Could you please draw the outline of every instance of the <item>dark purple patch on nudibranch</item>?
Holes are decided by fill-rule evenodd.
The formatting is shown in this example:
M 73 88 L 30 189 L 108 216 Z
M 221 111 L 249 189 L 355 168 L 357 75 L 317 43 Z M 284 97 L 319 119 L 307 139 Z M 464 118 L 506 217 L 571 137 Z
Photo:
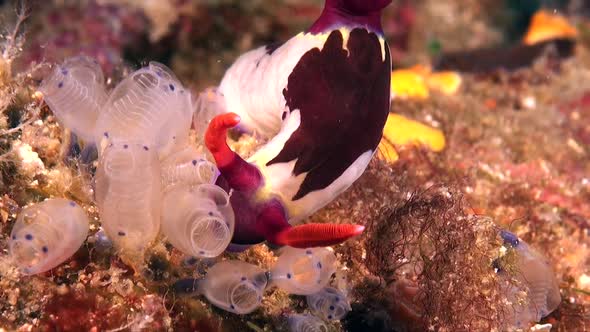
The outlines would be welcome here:
M 272 43 L 265 46 L 266 52 L 266 54 L 271 55 L 279 48 L 283 45 L 283 42 L 274 42 L 276 43 Z
M 393 0 L 326 0 L 324 8 L 320 16 L 309 29 L 309 32 L 315 34 L 337 29 L 342 27 L 353 28 L 361 27 L 382 35 L 383 33 L 381 22 L 381 11 L 390 4 Z
M 300 110 L 301 124 L 288 140 L 280 153 L 266 165 L 297 160 L 293 171 L 295 175 L 309 172 L 292 200 L 300 199 L 312 191 L 324 189 L 337 179 L 360 155 L 370 150 L 375 150 L 380 141 L 390 105 L 390 71 L 391 65 L 389 47 L 385 45 L 385 58 L 383 60 L 379 36 L 364 29 L 353 29 L 350 34 L 347 46 L 348 52 L 343 47 L 343 38 L 340 31 L 333 31 L 329 36 L 321 51 L 317 48 L 308 51 L 300 60 L 289 77 L 287 87 L 282 91 L 289 110 Z

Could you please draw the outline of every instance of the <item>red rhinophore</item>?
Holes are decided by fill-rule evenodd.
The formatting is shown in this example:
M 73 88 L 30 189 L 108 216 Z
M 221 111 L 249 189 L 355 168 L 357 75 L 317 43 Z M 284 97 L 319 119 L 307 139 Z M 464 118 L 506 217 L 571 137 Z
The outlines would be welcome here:
M 350 238 L 359 235 L 364 231 L 365 227 L 360 225 L 350 224 L 328 224 L 312 223 L 291 227 L 280 232 L 275 235 L 271 242 L 280 245 L 286 245 L 297 248 L 301 248 L 320 247 L 333 245 L 341 243 Z
M 226 113 L 217 116 L 212 119 L 205 134 L 205 142 L 206 146 L 213 156 L 218 167 L 221 168 L 226 166 L 232 162 L 235 153 L 231 150 L 227 144 L 226 138 L 227 136 L 227 131 L 231 128 L 235 127 L 240 121 L 240 117 L 234 113 Z

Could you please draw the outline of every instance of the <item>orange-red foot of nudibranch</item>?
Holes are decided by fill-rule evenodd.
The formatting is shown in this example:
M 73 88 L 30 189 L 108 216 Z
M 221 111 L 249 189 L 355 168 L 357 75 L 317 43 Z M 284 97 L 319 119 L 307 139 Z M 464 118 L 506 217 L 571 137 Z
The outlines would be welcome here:
M 271 242 L 280 245 L 286 245 L 298 248 L 305 248 L 327 246 L 338 244 L 343 242 L 352 237 L 359 235 L 364 231 L 365 227 L 360 225 L 348 224 L 326 224 L 312 223 L 291 227 L 283 230 L 275 235 Z
M 212 119 L 205 134 L 205 143 L 207 148 L 212 154 L 218 167 L 224 167 L 231 163 L 234 157 L 234 153 L 227 144 L 227 131 L 237 125 L 240 121 L 240 117 L 234 113 L 227 113 L 216 116 Z

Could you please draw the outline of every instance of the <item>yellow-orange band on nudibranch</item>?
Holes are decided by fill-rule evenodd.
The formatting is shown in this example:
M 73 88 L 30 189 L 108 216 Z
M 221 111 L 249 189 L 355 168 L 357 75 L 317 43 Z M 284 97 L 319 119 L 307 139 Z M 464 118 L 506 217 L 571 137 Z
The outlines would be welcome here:
M 442 131 L 431 127 L 397 114 L 390 113 L 384 128 L 383 137 L 378 148 L 378 158 L 389 162 L 395 162 L 399 157 L 394 146 L 423 145 L 435 152 L 441 152 L 445 147 L 446 141 Z
M 576 38 L 578 34 L 577 29 L 570 24 L 565 17 L 556 13 L 551 13 L 544 10 L 539 10 L 533 17 L 529 26 L 529 28 L 523 40 L 524 44 L 531 45 L 544 41 L 557 38 Z
M 396 162 L 399 158 L 399 156 L 395 148 L 391 142 L 387 140 L 384 136 L 381 140 L 377 150 L 377 158 L 391 163 Z

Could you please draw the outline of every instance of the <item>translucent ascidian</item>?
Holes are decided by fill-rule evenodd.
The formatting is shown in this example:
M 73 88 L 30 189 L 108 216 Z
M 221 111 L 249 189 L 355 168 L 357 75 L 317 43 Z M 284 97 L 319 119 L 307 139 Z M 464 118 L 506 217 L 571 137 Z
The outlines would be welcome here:
M 316 293 L 326 286 L 335 270 L 335 266 L 336 258 L 332 251 L 320 247 L 316 248 L 302 249 L 289 247 L 284 247 L 277 261 L 270 272 L 271 276 L 271 282 L 278 287 L 292 294 L 301 295 L 307 295 Z
M 39 89 L 43 93 L 45 101 L 62 124 L 87 142 L 94 142 L 96 137 L 95 130 L 95 124 L 101 107 L 105 104 L 107 97 L 102 70 L 96 61 L 83 55 L 69 59 L 55 69 L 50 76 L 43 81 Z
M 161 158 L 165 157 L 177 149 L 181 149 L 187 144 L 193 110 L 190 93 L 185 89 L 170 70 L 162 64 L 151 62 L 148 66 L 136 71 L 126 78 L 113 90 L 100 114 L 97 124 L 97 140 L 137 140 L 153 145 Z
M 317 315 L 328 320 L 341 320 L 351 309 L 349 302 L 345 295 L 340 290 L 330 287 L 325 287 L 317 293 L 313 294 L 307 296 L 307 303 L 311 310 Z
M 89 222 L 84 210 L 74 202 L 64 199 L 50 199 L 26 208 L 21 212 L 12 230 L 9 242 L 10 253 L 15 262 L 19 266 L 22 273 L 30 275 L 47 271 L 61 264 L 75 253 L 81 246 L 87 237 L 89 226 Z
M 157 154 L 150 146 L 134 142 L 117 142 L 108 144 L 99 162 L 95 178 L 95 197 L 104 230 L 118 248 L 135 253 L 141 253 L 148 247 L 158 234 L 160 222 L 161 200 L 161 189 L 160 166 Z
M 204 184 L 196 186 L 189 186 L 177 185 L 165 193 L 162 209 L 162 230 L 170 243 L 185 254 L 197 257 L 214 257 L 220 255 L 230 243 L 234 230 L 234 213 L 229 200 L 229 195 L 220 187 L 210 184 Z
M 267 285 L 267 279 L 265 271 L 254 265 L 239 261 L 223 261 L 215 265 L 209 269 L 205 278 L 199 285 L 199 291 L 214 305 L 224 310 L 238 314 L 246 314 L 251 312 L 258 308 L 261 303 L 264 290 Z
M 182 185 L 193 186 L 201 184 L 214 184 L 219 176 L 219 172 L 216 166 L 212 163 L 204 159 L 203 155 L 198 152 L 192 145 L 186 145 L 185 148 L 172 154 L 162 161 L 161 171 L 163 191 L 166 191 L 173 186 L 178 185 Z
M 508 247 L 508 254 L 513 253 L 515 254 L 513 274 L 510 269 L 507 271 L 501 268 L 498 273 L 502 276 L 515 278 L 523 287 L 526 293 L 526 299 L 523 301 L 519 299 L 520 290 L 513 286 L 508 292 L 508 301 L 513 303 L 506 308 L 505 320 L 507 324 L 517 328 L 527 328 L 530 323 L 537 322 L 557 308 L 561 301 L 561 297 L 557 281 L 555 275 L 545 257 L 516 236 L 516 235 L 507 231 L 501 231 L 500 234 L 504 242 L 505 247 Z
M 288 324 L 291 332 L 328 332 L 328 328 L 324 322 L 320 319 L 312 315 L 308 314 L 297 314 L 289 316 L 288 320 Z
M 162 211 L 162 231 L 170 243 L 185 254 L 197 257 L 214 257 L 220 255 L 229 244 L 234 233 L 235 217 L 230 202 L 228 193 L 219 187 L 214 185 L 219 173 L 216 166 L 202 157 L 194 147 L 188 145 L 183 149 L 174 153 L 162 162 L 162 184 L 164 192 Z
M 204 134 L 212 118 L 219 114 L 225 113 L 226 108 L 225 101 L 217 88 L 209 88 L 199 94 L 196 101 L 193 122 L 193 127 L 197 134 L 197 143 L 202 145 L 204 138 Z

